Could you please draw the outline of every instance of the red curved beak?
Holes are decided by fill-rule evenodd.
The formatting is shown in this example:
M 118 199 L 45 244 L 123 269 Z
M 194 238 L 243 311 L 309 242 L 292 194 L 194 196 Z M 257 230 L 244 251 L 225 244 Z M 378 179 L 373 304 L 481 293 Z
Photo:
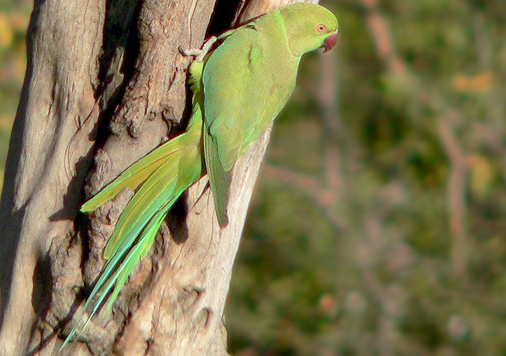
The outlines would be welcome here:
M 338 32 L 336 32 L 325 39 L 324 43 L 322 46 L 322 48 L 324 48 L 323 54 L 324 53 L 330 50 L 334 47 L 337 42 L 338 38 Z

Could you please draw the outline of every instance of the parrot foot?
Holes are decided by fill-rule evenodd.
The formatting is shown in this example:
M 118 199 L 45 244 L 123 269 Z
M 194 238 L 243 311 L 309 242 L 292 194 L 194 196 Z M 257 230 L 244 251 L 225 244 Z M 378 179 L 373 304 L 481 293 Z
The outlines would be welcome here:
M 185 56 L 195 56 L 195 60 L 199 62 L 202 62 L 209 51 L 218 38 L 215 36 L 211 37 L 205 41 L 201 49 L 192 49 L 186 50 L 179 46 L 179 51 Z

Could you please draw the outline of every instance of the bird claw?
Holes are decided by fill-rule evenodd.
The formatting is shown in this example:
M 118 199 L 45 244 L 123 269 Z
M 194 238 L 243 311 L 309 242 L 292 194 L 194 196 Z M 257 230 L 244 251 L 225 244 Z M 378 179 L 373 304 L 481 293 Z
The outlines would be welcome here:
M 218 38 L 215 36 L 213 36 L 209 38 L 209 39 L 205 41 L 201 49 L 190 49 L 186 50 L 180 46 L 179 45 L 179 50 L 182 55 L 187 56 L 195 56 L 195 60 L 199 62 L 202 62 Z

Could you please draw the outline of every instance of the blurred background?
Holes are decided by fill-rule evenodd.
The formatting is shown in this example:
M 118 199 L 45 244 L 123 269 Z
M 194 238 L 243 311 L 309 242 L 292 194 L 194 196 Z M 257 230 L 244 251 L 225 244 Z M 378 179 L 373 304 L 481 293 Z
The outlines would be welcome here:
M 226 317 L 231 353 L 237 356 L 276 355 L 383 355 L 506 355 L 506 119 L 506 2 L 499 0 L 329 0 L 322 3 L 337 13 L 341 28 L 339 42 L 331 53 L 311 53 L 303 59 L 296 92 L 276 123 L 262 173 L 256 189 L 232 281 Z M 26 63 L 24 38 L 32 1 L 0 0 L 0 162 L 3 170 L 10 131 L 20 93 Z

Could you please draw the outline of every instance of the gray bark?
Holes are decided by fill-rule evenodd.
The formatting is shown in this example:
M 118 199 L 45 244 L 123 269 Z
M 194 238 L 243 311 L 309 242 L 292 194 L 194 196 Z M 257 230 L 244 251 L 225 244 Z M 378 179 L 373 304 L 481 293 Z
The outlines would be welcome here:
M 46 0 L 35 2 L 28 32 L 28 67 L 11 139 L 0 211 L 0 272 L 1 306 L 0 355 L 54 355 L 72 326 L 84 296 L 83 286 L 90 287 L 103 266 L 102 249 L 130 195 L 126 192 L 96 212 L 88 222 L 78 213 L 84 185 L 88 194 L 94 194 L 121 171 L 166 139 L 170 122 L 178 124 L 184 117 L 186 101 L 186 71 L 191 59 L 180 55 L 178 48 L 200 48 L 214 7 L 214 1 L 140 0 L 115 1 L 98 0 L 74 1 Z M 239 243 L 250 198 L 269 137 L 267 132 L 234 168 L 229 209 L 231 223 L 225 229 L 219 230 L 205 177 L 190 189 L 181 205 L 187 212 L 169 217 L 172 232 L 164 225 L 152 252 L 140 263 L 109 313 L 100 312 L 77 342 L 71 343 L 63 354 L 82 355 L 226 355 L 226 334 L 223 323 L 223 312 L 234 260 Z M 242 20 L 258 15 L 290 1 L 250 1 L 244 8 Z M 94 142 L 102 147 L 96 151 Z

